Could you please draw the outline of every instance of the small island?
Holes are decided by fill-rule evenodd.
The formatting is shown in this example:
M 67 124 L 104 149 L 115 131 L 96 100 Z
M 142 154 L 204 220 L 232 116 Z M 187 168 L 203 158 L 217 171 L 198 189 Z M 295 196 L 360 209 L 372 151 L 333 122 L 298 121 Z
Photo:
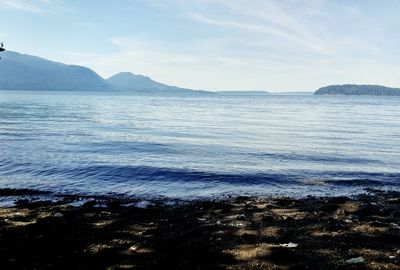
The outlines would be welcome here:
M 375 85 L 364 85 L 346 84 L 344 85 L 334 85 L 323 87 L 315 91 L 314 95 L 362 95 L 383 96 L 400 96 L 400 88 L 392 88 L 383 86 Z

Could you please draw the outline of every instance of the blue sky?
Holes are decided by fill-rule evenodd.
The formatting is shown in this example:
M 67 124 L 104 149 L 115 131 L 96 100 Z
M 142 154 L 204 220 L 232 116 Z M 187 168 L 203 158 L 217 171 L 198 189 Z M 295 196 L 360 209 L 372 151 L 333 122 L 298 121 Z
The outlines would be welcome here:
M 124 71 L 147 75 L 160 82 L 194 89 L 227 90 L 312 91 L 324 85 L 348 83 L 379 84 L 400 88 L 400 1 L 396 0 L 174 0 L 116 0 L 112 1 L 94 0 L 0 0 L 0 40 L 5 41 L 8 49 L 67 63 L 88 66 L 105 77 Z

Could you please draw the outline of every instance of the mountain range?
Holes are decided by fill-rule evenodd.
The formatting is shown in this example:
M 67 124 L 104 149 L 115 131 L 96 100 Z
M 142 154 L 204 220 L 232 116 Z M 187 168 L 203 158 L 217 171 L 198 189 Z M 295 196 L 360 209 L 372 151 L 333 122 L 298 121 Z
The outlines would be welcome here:
M 105 79 L 92 70 L 86 67 L 75 65 L 69 65 L 30 55 L 22 54 L 11 51 L 1 52 L 0 67 L 0 90 L 46 90 L 69 91 L 125 91 L 145 93 L 159 93 L 178 94 L 182 93 L 234 95 L 238 96 L 243 95 L 266 95 L 270 93 L 263 91 L 225 91 L 209 92 L 201 90 L 194 90 L 172 86 L 157 82 L 146 76 L 138 75 L 128 72 L 121 72 Z M 315 95 L 369 95 L 400 96 L 400 89 L 376 85 L 365 85 L 346 84 L 342 85 L 332 85 L 321 88 L 314 92 Z
M 41 90 L 80 91 L 125 91 L 148 92 L 185 93 L 209 93 L 204 91 L 181 88 L 160 83 L 155 81 L 148 77 L 127 72 L 121 72 L 107 79 L 105 79 L 89 68 L 75 65 L 69 65 L 52 61 L 38 57 L 19 53 L 11 51 L 1 52 L 0 69 L 0 90 Z

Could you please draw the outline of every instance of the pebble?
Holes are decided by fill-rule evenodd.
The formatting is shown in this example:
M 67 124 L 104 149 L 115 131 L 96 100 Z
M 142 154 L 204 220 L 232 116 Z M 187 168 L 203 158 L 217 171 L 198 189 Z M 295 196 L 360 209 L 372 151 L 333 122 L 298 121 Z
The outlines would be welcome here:
M 137 251 L 138 247 L 136 246 L 132 246 L 128 249 L 132 252 L 133 252 Z
M 134 269 L 136 268 L 135 265 L 129 265 L 121 264 L 119 265 L 118 265 L 117 269 Z M 111 269 L 116 269 L 114 268 L 109 268 L 106 270 Z
M 58 212 L 54 214 L 54 217 L 57 218 L 62 218 L 63 216 L 63 214 L 59 212 Z
M 246 216 L 243 214 L 239 214 L 237 217 L 238 220 L 242 220 L 242 221 L 246 219 Z
M 137 202 L 135 206 L 138 208 L 146 209 L 147 208 L 153 204 L 149 201 L 139 201 L 141 202 Z
M 346 260 L 346 263 L 349 264 L 360 264 L 365 262 L 364 258 L 362 257 L 355 257 L 357 258 L 352 258 L 348 260 Z
M 23 217 L 26 216 L 24 214 L 20 212 L 17 212 L 9 216 L 12 218 Z
M 243 227 L 246 226 L 242 223 L 231 223 L 230 226 L 235 227 Z
M 289 243 L 281 244 L 280 245 L 281 247 L 294 248 L 298 247 L 298 244 L 297 244 L 290 242 Z

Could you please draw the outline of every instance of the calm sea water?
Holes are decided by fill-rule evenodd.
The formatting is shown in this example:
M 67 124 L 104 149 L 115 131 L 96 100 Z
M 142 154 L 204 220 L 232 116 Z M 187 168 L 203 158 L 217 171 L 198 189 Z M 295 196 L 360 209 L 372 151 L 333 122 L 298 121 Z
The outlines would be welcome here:
M 31 188 L 66 193 L 101 194 L 112 193 L 142 196 L 161 196 L 185 198 L 237 195 L 340 195 L 361 192 L 367 187 L 400 190 L 400 97 L 330 97 L 306 95 L 300 96 L 273 95 L 269 96 L 220 96 L 216 95 L 152 96 L 103 93 L 59 92 L 0 91 L 0 188 Z

